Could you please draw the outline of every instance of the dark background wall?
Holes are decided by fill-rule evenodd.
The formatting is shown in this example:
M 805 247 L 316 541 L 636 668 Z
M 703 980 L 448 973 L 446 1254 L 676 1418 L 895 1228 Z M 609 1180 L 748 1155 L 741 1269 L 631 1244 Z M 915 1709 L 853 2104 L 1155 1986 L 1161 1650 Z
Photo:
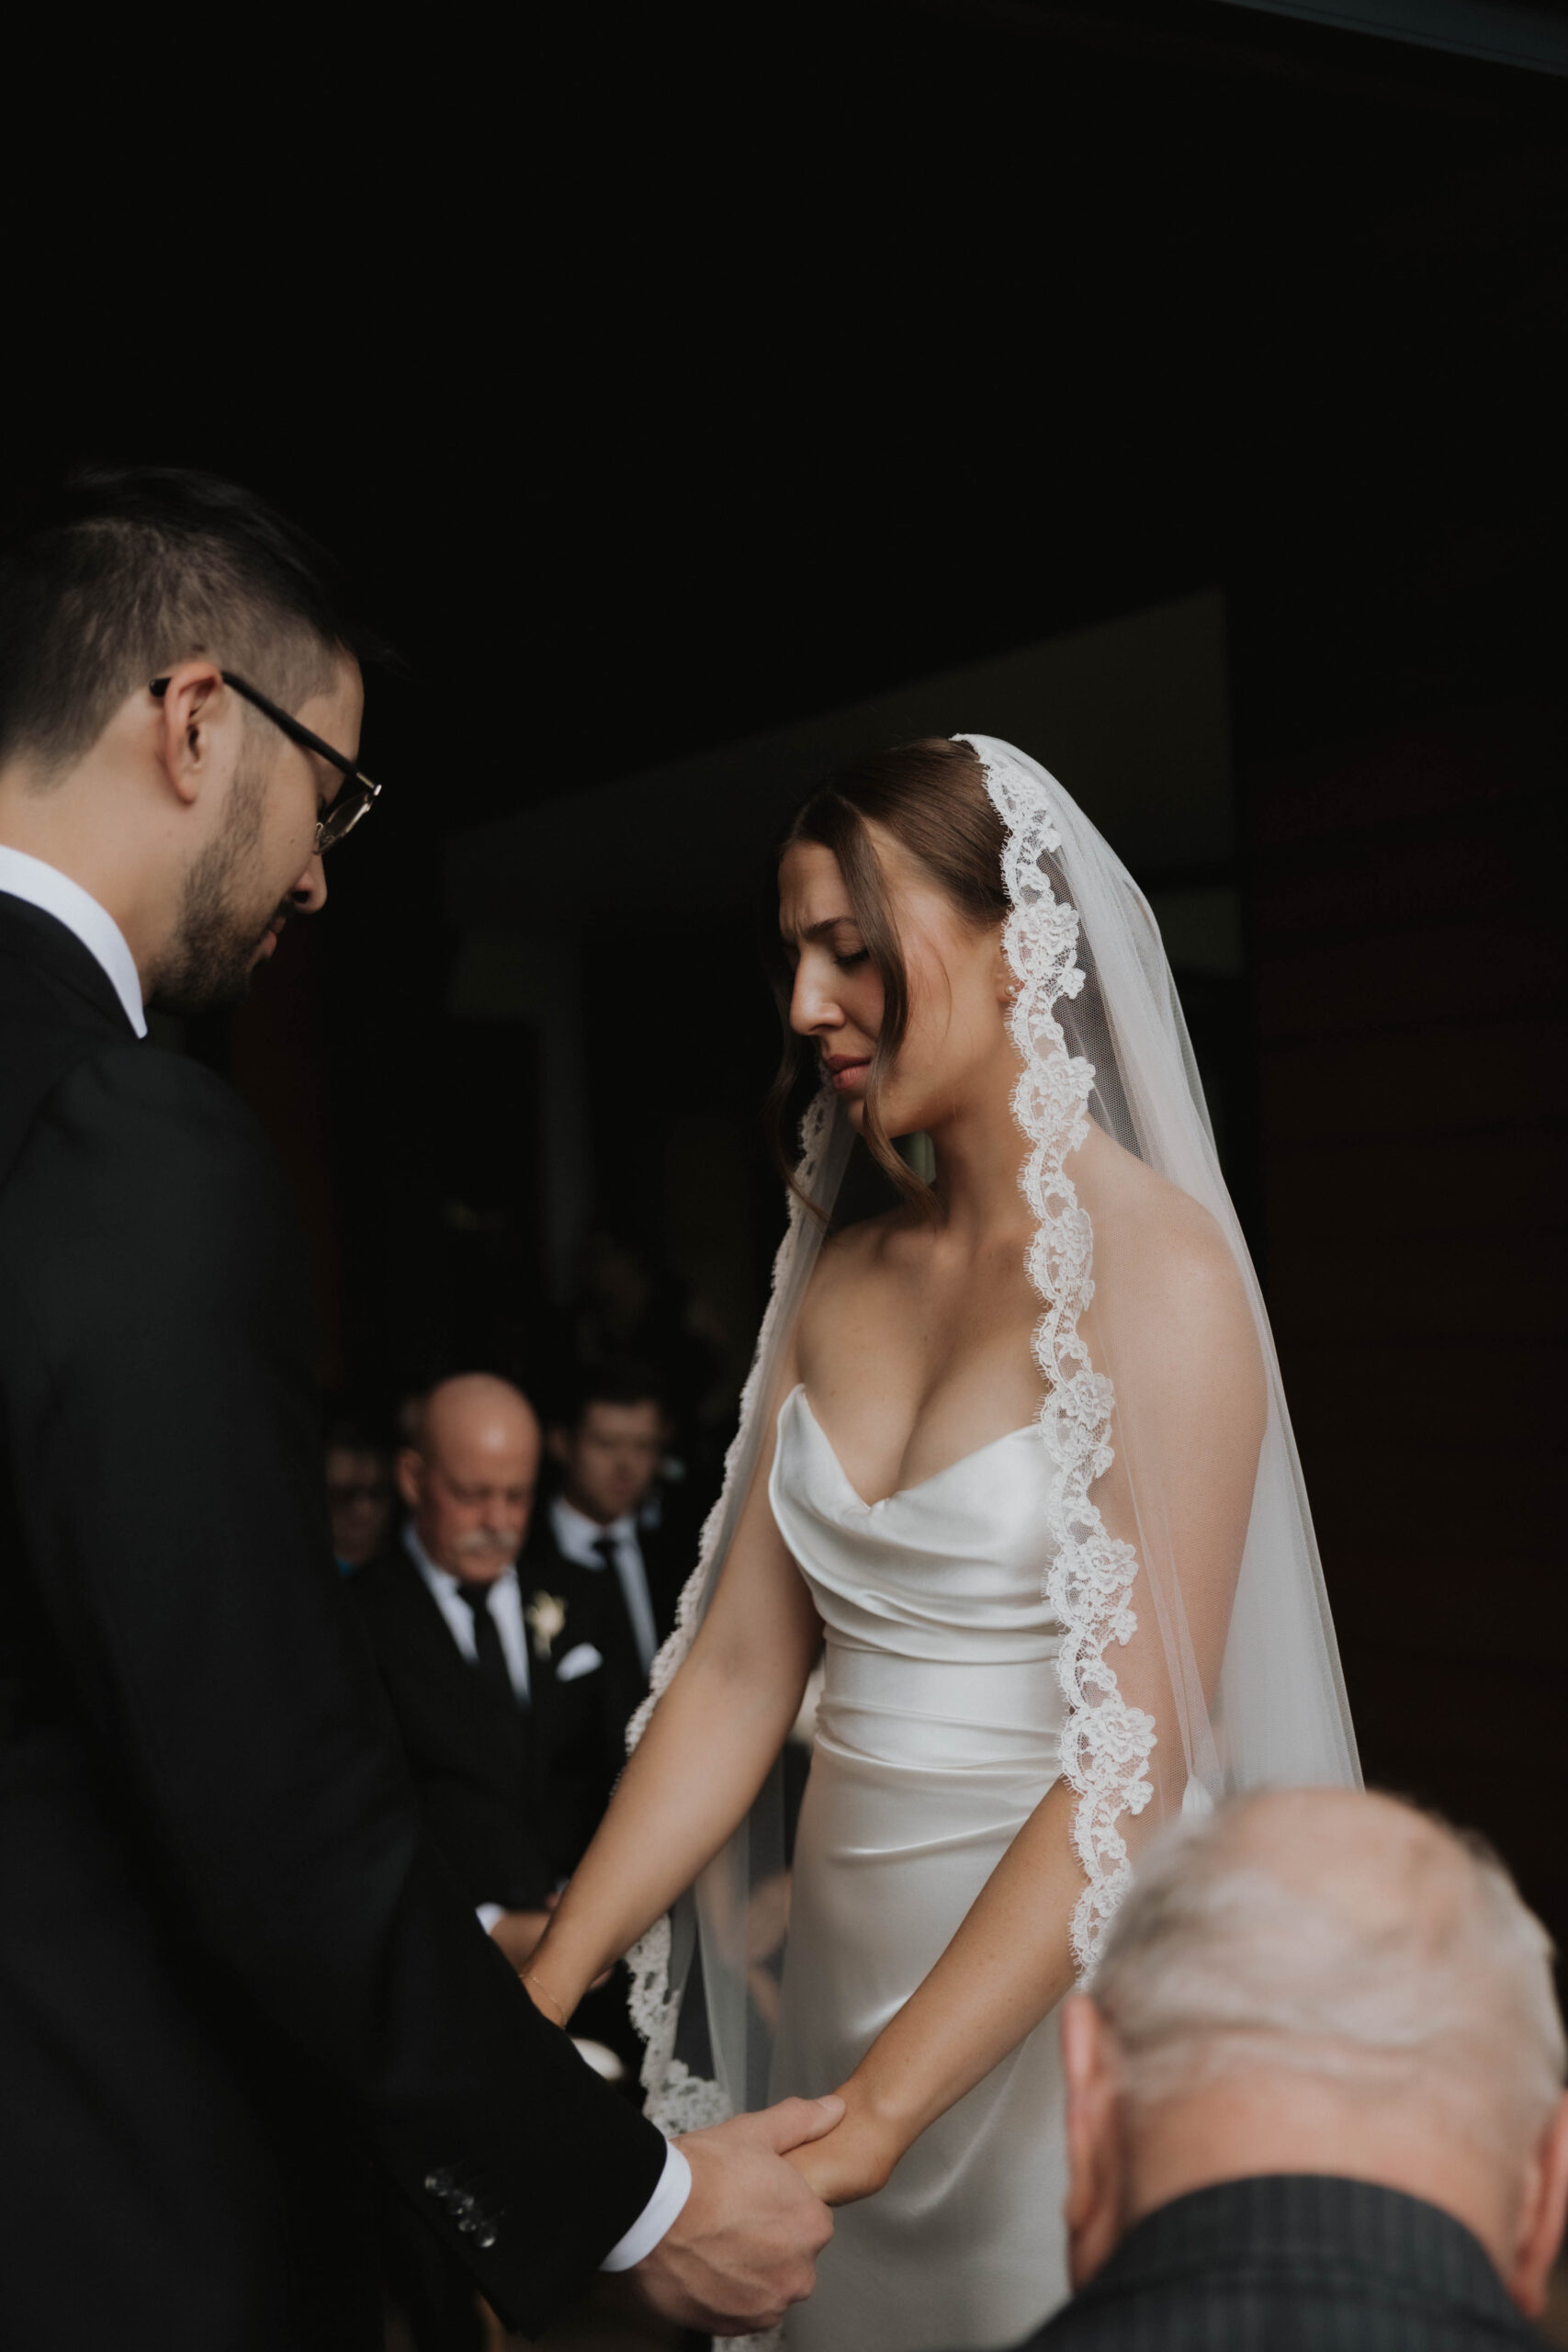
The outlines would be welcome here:
M 1568 1195 L 1562 1072 L 1568 957 L 1557 895 L 1568 710 L 1545 698 L 1473 704 L 1258 769 L 1250 785 L 1269 1299 L 1319 1532 L 1368 1778 L 1425 1795 L 1492 1833 L 1561 1937 L 1568 1921 L 1568 1871 L 1556 1802 L 1568 1642 L 1560 1502 L 1563 1376 L 1563 1204 Z
M 333 906 L 239 1015 L 183 1040 L 235 1075 L 284 1150 L 316 1257 L 329 1383 L 383 1398 L 451 1358 L 537 1356 L 565 1278 L 546 1258 L 546 1105 L 575 1083 L 587 1108 L 575 1182 L 594 1216 L 638 1214 L 676 1257 L 729 1216 L 757 1255 L 771 1198 L 744 1113 L 772 1042 L 740 913 L 671 933 L 660 894 L 692 857 L 675 820 L 646 901 L 488 976 L 447 888 L 445 846 L 481 826 L 997 656 L 1200 594 L 1223 602 L 1233 841 L 1216 886 L 1236 893 L 1246 951 L 1224 1011 L 1231 1160 L 1260 1248 L 1370 1765 L 1489 1828 L 1563 1932 L 1568 1921 L 1550 1800 L 1568 1654 L 1553 1479 L 1563 1325 L 1550 1247 L 1562 1188 L 1561 972 L 1551 932 L 1562 779 L 1562 366 L 1568 178 L 1562 78 L 1210 0 L 799 6 L 536 12 L 503 52 L 479 24 L 231 53 L 173 35 L 37 77 L 15 140 L 5 520 L 72 456 L 203 462 L 256 481 L 344 550 L 404 665 L 374 684 L 364 754 L 386 797 L 332 871 Z M 726 1076 L 692 1078 L 693 1007 Z

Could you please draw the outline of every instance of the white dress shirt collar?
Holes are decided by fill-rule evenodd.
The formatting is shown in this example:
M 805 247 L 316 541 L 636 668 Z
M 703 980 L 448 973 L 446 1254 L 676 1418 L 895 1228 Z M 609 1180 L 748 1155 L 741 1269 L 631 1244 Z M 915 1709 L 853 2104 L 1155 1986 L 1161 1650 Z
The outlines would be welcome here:
M 32 905 L 55 918 L 82 943 L 107 977 L 137 1036 L 146 1036 L 147 1025 L 139 973 L 124 935 L 107 910 L 83 888 L 55 867 L 26 853 L 0 844 L 0 890 Z
M 600 1524 L 572 1506 L 563 1496 L 556 1495 L 549 1505 L 553 1531 L 562 1553 L 581 1565 L 597 1567 L 604 1564 L 604 1555 L 594 1547 L 605 1538 L 618 1548 L 627 1539 L 636 1544 L 637 1532 L 635 1517 L 629 1513 L 609 1524 Z
M 508 1569 L 490 1585 L 490 1607 L 515 1693 L 524 1702 L 531 1700 L 531 1679 L 521 1590 L 514 1566 Z M 462 1579 L 436 1564 L 424 1547 L 412 1521 L 402 1530 L 404 1544 L 464 1656 L 472 1662 L 477 1657 L 477 1635 L 472 1611 L 461 1596 Z
M 607 1525 L 599 1525 L 558 1494 L 548 1506 L 552 1529 L 559 1551 L 568 1559 L 592 1570 L 606 1566 L 605 1555 L 595 1547 L 607 1540 L 643 1673 L 648 1674 L 659 1644 L 645 1562 L 635 1516 L 628 1514 Z

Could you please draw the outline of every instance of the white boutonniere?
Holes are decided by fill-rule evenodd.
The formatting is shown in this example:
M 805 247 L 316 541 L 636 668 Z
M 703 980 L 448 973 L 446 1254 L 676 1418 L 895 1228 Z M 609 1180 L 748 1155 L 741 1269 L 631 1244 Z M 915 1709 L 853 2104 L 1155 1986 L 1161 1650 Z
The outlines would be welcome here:
M 541 1660 L 548 1659 L 553 1643 L 564 1628 L 567 1618 L 566 1605 L 562 1599 L 541 1590 L 533 1596 L 525 1611 L 525 1617 L 530 1634 L 535 1656 Z

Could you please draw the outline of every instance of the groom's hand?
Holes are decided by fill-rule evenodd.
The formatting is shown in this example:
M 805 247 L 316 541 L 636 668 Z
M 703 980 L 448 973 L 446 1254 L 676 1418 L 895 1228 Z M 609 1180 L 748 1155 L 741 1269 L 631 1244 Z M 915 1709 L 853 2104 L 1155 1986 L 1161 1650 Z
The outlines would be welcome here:
M 686 2136 L 678 2143 L 692 2167 L 692 2188 L 685 2207 L 667 2235 L 632 2273 L 657 2311 L 682 2325 L 720 2335 L 754 2333 L 776 2325 L 790 2304 L 808 2296 L 815 2286 L 815 2259 L 832 2234 L 831 2214 L 784 2159 L 786 2153 L 833 2130 L 845 2110 L 841 2098 L 795 2099 Z

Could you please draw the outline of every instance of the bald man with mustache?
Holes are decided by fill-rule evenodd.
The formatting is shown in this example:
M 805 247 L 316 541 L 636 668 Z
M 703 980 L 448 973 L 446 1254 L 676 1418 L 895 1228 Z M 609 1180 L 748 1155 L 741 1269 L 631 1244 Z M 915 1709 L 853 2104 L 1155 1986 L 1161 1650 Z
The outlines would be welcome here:
M 569 1616 L 529 1605 L 516 1566 L 534 1506 L 542 1450 L 541 1427 L 530 1403 L 511 1383 L 481 1373 L 445 1379 L 423 1401 L 413 1439 L 398 1456 L 396 1481 L 409 1514 L 406 1525 L 350 1585 L 367 1624 L 430 1827 L 468 1888 L 482 1923 L 518 1970 L 525 1966 L 544 1927 L 550 1893 L 577 1860 L 578 1831 L 602 1799 L 611 1770 L 599 1713 L 588 1702 L 604 1658 L 599 1628 L 576 1606 Z

